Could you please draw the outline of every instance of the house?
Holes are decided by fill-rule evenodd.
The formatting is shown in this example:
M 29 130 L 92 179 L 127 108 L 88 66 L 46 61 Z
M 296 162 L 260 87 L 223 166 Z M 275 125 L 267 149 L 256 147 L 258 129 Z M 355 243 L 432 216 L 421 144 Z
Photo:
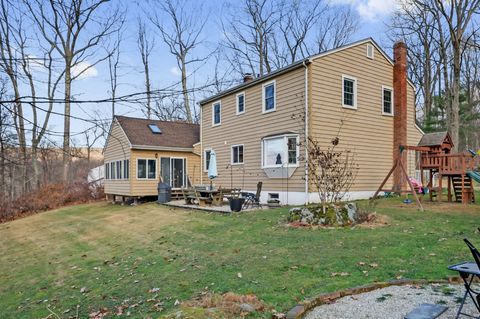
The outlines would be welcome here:
M 255 191 L 258 181 L 264 182 L 260 201 L 265 202 L 269 199 L 279 199 L 282 204 L 300 204 L 319 201 L 319 196 L 309 180 L 307 160 L 308 154 L 305 147 L 308 136 L 316 139 L 326 147 L 334 137 L 339 136 L 340 142 L 339 147 L 349 148 L 354 154 L 359 169 L 355 182 L 347 195 L 349 199 L 367 198 L 373 195 L 399 155 L 399 145 L 417 145 L 424 134 L 416 124 L 414 86 L 407 78 L 406 60 L 407 50 L 405 43 L 399 42 L 394 45 L 394 61 L 389 57 L 373 39 L 369 38 L 307 58 L 255 79 L 246 75 L 243 83 L 201 101 L 201 129 L 202 183 L 209 181 L 206 174 L 211 150 L 215 150 L 219 176 L 213 181 L 217 186 L 230 187 L 239 187 L 247 191 Z M 416 174 L 415 156 L 409 155 L 405 162 L 410 174 Z M 398 178 L 393 183 L 400 183 Z
M 199 143 L 200 130 L 199 125 L 182 122 L 152 120 L 122 116 L 114 116 L 104 150 L 105 165 L 105 173 L 104 190 L 107 196 L 114 201 L 118 195 L 123 200 L 127 197 L 135 199 L 141 197 L 158 195 L 157 186 L 160 180 L 170 184 L 173 195 L 179 194 L 182 187 L 200 182 L 200 166 Z

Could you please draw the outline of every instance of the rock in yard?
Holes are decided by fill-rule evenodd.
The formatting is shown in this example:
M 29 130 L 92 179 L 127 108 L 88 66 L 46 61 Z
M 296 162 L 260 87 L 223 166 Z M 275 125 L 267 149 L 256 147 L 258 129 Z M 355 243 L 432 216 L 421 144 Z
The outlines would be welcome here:
M 249 304 L 247 303 L 243 303 L 239 305 L 240 309 L 244 312 L 254 312 L 255 310 L 255 308 Z

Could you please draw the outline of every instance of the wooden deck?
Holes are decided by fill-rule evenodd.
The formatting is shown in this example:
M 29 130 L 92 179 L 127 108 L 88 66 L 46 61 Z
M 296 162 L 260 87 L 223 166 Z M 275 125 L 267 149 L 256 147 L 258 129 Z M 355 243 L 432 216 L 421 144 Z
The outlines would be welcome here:
M 233 212 L 231 211 L 228 202 L 221 206 L 212 206 L 214 205 L 209 206 L 201 207 L 197 205 L 189 205 L 185 204 L 185 200 L 181 199 L 183 200 L 173 200 L 167 203 L 161 204 L 167 206 L 179 208 L 198 210 L 210 212 L 224 213 L 228 213 L 229 214 Z M 250 208 L 245 210 L 241 209 L 243 210 L 239 213 L 243 212 L 248 211 L 262 210 L 269 209 L 266 205 L 262 205 L 262 208 Z

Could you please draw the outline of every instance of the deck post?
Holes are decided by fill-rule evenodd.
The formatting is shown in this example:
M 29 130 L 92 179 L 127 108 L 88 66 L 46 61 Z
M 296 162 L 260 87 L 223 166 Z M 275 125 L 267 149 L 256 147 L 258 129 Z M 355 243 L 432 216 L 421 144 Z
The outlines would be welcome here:
M 443 185 L 442 184 L 443 177 L 441 173 L 440 172 L 438 173 L 439 179 L 439 188 L 438 195 L 437 197 L 439 202 L 443 201 L 442 200 Z
M 448 196 L 448 202 L 451 202 L 452 200 L 451 185 L 452 187 L 452 176 L 447 176 L 448 180 L 448 193 L 447 198 Z

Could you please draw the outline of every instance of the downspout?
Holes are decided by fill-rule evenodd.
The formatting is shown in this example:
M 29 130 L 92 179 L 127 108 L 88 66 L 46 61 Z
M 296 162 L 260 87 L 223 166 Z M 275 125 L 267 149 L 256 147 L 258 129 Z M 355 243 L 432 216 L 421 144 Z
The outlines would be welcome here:
M 303 64 L 305 68 L 305 111 L 304 109 L 305 115 L 305 130 L 304 128 L 305 134 L 305 146 L 304 144 L 305 152 L 305 205 L 307 205 L 309 201 L 309 182 L 308 159 L 308 124 L 308 115 L 309 117 L 308 108 L 309 99 L 308 101 L 309 94 L 308 87 L 308 65 L 312 62 L 308 59 L 307 59 L 303 61 Z
M 202 131 L 203 123 L 203 105 L 200 104 L 200 154 L 200 173 L 200 184 L 203 185 L 204 164 L 203 153 L 204 155 L 203 144 L 203 129 Z

